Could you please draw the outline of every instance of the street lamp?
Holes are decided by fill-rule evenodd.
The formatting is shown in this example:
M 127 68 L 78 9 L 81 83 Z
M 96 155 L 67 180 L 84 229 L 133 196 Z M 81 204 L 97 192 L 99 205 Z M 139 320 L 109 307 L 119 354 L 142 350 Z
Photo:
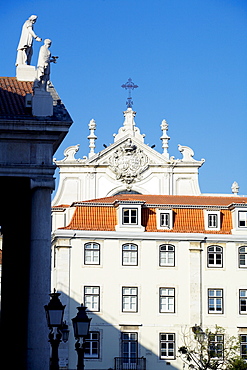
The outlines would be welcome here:
M 62 327 L 60 330 L 62 334 L 62 339 L 65 344 L 68 340 L 69 336 L 69 332 L 68 325 L 67 326 L 66 322 L 67 321 L 63 322 Z
M 72 320 L 74 332 L 75 339 L 77 340 L 75 346 L 75 348 L 77 352 L 78 357 L 77 370 L 84 370 L 84 345 L 85 345 L 84 341 L 85 337 L 87 337 L 89 333 L 89 329 L 91 320 L 92 319 L 87 316 L 86 310 L 86 306 L 85 308 L 82 303 L 81 306 L 77 307 L 78 311 L 76 316 Z
M 51 343 L 52 351 L 50 362 L 50 370 L 59 370 L 58 348 L 62 338 L 64 341 L 68 340 L 68 327 L 63 321 L 65 305 L 62 304 L 59 298 L 61 294 L 56 292 L 55 288 L 53 293 L 49 294 L 51 298 L 49 304 L 44 306 L 46 314 L 47 322 L 48 326 L 50 330 L 49 337 L 49 342 Z
M 196 325 L 192 327 L 192 330 L 195 335 L 196 340 L 201 344 L 203 344 L 203 343 L 205 339 L 206 334 L 205 333 L 201 327 L 195 324 Z

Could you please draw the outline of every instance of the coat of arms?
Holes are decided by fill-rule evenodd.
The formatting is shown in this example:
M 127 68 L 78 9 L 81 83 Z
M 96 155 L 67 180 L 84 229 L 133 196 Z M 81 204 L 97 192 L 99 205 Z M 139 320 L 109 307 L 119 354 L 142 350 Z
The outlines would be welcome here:
M 121 181 L 127 184 L 133 183 L 141 179 L 141 175 L 148 167 L 148 157 L 144 154 L 142 150 L 133 145 L 131 139 L 128 139 L 128 141 L 117 149 L 109 160 L 110 167 L 112 171 L 116 174 L 116 179 Z

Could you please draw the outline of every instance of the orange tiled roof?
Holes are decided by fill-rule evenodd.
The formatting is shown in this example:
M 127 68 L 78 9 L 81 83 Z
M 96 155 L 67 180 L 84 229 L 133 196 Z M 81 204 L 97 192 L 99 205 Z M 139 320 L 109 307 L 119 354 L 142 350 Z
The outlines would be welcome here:
M 115 226 L 117 222 L 116 213 L 116 209 L 113 207 L 76 207 L 76 209 L 69 225 L 62 229 L 83 230 L 92 230 L 107 231 L 111 231 L 115 230 Z
M 67 208 L 71 206 L 67 204 L 62 204 L 54 206 L 51 208 L 55 210 L 57 208 Z
M 113 203 L 117 200 L 144 201 L 146 206 L 142 208 L 142 224 L 147 232 L 158 232 L 199 233 L 231 234 L 232 227 L 233 229 L 231 211 L 227 207 L 233 203 L 247 203 L 247 198 L 235 196 L 233 197 L 185 196 L 135 195 L 128 195 L 124 194 L 111 197 L 102 198 L 73 204 L 76 208 L 75 212 L 69 225 L 62 229 L 85 230 L 89 230 L 114 231 L 117 223 L 117 210 Z M 156 207 L 164 205 L 174 205 L 173 210 L 174 217 L 173 228 L 170 230 L 161 230 L 157 229 L 156 212 Z M 203 209 L 207 206 L 218 206 L 221 213 L 221 228 L 219 231 L 205 230 L 204 223 L 204 218 Z
M 112 204 L 117 201 L 144 201 L 148 205 L 178 205 L 207 206 L 228 206 L 233 203 L 247 203 L 247 198 L 239 196 L 195 196 L 173 195 L 156 195 L 134 194 L 121 194 L 118 195 L 85 201 L 79 202 L 75 202 L 74 205 L 85 204 L 89 203 L 93 204 L 102 203 L 108 204 Z
M 25 107 L 25 94 L 33 94 L 32 86 L 33 88 L 33 81 L 19 81 L 14 77 L 0 77 L 0 119 L 13 119 L 13 118 L 29 120 L 29 119 L 36 120 L 40 119 L 32 115 L 31 109 Z M 48 89 L 53 99 L 53 116 L 49 118 L 49 120 L 70 121 L 71 124 L 72 122 L 71 118 L 52 84 L 48 85 Z
M 0 115 L 12 115 L 16 116 L 23 115 L 27 115 L 27 112 L 25 108 L 25 95 L 28 93 L 32 93 L 33 82 L 27 81 L 19 81 L 14 77 L 0 77 Z
M 157 229 L 156 213 L 155 209 L 149 208 L 144 208 L 142 214 L 142 225 L 145 226 L 145 231 L 150 232 L 166 232 L 189 233 L 200 233 L 231 234 L 231 229 L 233 228 L 232 223 L 231 210 L 221 210 L 221 229 L 218 231 L 209 230 L 205 230 L 204 225 L 204 217 L 202 209 L 184 208 L 177 209 L 173 209 L 173 218 L 174 216 L 173 228 L 169 230 L 163 230 Z

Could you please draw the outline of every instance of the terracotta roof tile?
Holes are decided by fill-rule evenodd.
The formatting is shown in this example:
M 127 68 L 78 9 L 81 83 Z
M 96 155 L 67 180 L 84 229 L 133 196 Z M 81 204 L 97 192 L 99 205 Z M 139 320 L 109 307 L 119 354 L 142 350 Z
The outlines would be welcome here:
M 68 208 L 71 206 L 67 204 L 59 204 L 61 205 L 52 206 L 52 209 L 56 210 L 56 208 Z
M 112 204 L 117 201 L 131 200 L 132 201 L 144 201 L 148 205 L 186 205 L 201 206 L 205 205 L 210 206 L 228 206 L 233 203 L 247 203 L 247 198 L 239 196 L 195 196 L 173 195 L 153 195 L 131 194 L 123 194 L 119 195 L 79 202 L 73 203 L 77 205 L 77 204 L 98 203 Z
M 33 116 L 30 108 L 25 108 L 25 95 L 33 93 L 32 89 L 33 85 L 33 81 L 19 81 L 14 77 L 0 77 L 0 119 L 11 119 L 15 118 L 22 119 L 35 119 L 39 120 L 39 118 Z M 51 95 L 53 99 L 53 116 L 49 118 L 49 120 L 70 121 L 71 124 L 72 122 L 71 118 L 55 89 L 51 83 L 48 87 L 48 91 Z
M 27 115 L 27 112 L 25 108 L 25 95 L 28 93 L 32 93 L 33 82 L 27 81 L 19 81 L 14 77 L 0 77 L 0 115 L 13 115 L 18 116 Z
M 76 209 L 69 225 L 62 229 L 83 230 L 94 230 L 107 231 L 111 231 L 115 230 L 115 226 L 117 222 L 116 213 L 116 209 L 113 207 L 76 207 Z
M 221 229 L 218 231 L 209 230 L 205 230 L 204 225 L 204 217 L 202 209 L 183 208 L 177 209 L 173 209 L 174 215 L 174 224 L 172 230 L 163 230 L 157 229 L 157 225 L 155 209 L 149 208 L 144 208 L 142 214 L 142 225 L 145 226 L 145 230 L 149 232 L 167 232 L 190 233 L 206 233 L 227 234 L 231 234 L 232 224 L 231 210 L 221 210 Z
M 157 229 L 156 212 L 156 208 L 142 208 L 142 224 L 147 232 L 163 232 L 167 233 L 171 232 L 186 233 L 231 234 L 232 222 L 231 211 L 226 209 L 221 210 L 221 228 L 219 231 L 205 230 L 204 225 L 204 218 L 203 209 L 193 208 L 173 208 L 173 217 L 174 219 L 173 228 L 169 230 L 163 229 L 164 230 Z M 87 207 L 77 207 L 70 223 L 67 227 L 61 228 L 64 229 L 77 230 L 114 231 L 117 223 L 117 211 L 116 207 L 102 206 L 91 207 L 90 205 Z

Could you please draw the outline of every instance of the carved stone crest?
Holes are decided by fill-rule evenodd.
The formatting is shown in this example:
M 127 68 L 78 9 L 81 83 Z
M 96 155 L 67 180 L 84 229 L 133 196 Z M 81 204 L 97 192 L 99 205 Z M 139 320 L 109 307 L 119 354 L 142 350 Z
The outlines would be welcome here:
M 144 154 L 142 150 L 132 143 L 130 138 L 126 143 L 118 148 L 110 158 L 109 163 L 111 169 L 116 175 L 116 179 L 121 181 L 127 184 L 130 184 L 140 180 L 142 178 L 141 174 L 148 168 L 148 157 Z

